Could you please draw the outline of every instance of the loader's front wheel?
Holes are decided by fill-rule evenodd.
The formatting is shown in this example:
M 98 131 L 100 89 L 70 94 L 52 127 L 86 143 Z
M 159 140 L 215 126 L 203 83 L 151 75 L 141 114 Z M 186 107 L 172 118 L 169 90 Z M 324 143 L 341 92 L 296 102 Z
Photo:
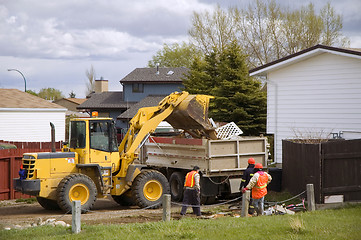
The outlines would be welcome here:
M 133 192 L 133 197 L 137 205 L 142 208 L 148 207 L 149 208 L 159 208 L 162 203 L 162 198 L 163 194 L 169 193 L 170 189 L 169 184 L 167 178 L 163 174 L 158 171 L 152 170 L 144 170 L 137 176 L 133 182 L 132 190 Z
M 92 208 L 96 200 L 97 190 L 95 185 L 91 178 L 83 174 L 71 174 L 64 178 L 59 184 L 57 190 L 57 202 L 60 208 L 67 213 L 71 211 L 72 207 L 72 201 L 81 201 L 81 210 L 83 214 Z
M 59 210 L 60 208 L 58 204 L 57 205 L 57 201 L 41 197 L 36 197 L 36 198 L 38 202 L 44 209 L 49 210 Z

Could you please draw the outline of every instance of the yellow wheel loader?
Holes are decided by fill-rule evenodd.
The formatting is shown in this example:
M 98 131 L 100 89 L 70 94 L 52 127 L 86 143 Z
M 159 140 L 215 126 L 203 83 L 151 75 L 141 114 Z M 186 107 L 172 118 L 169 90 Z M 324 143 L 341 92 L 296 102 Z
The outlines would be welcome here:
M 61 209 L 65 212 L 71 212 L 72 201 L 77 200 L 81 202 L 82 213 L 92 208 L 97 198 L 102 198 L 111 195 L 116 202 L 123 205 L 137 205 L 142 208 L 156 208 L 161 205 L 162 195 L 170 192 L 170 187 L 167 179 L 158 169 L 150 169 L 145 165 L 140 164 L 138 160 L 139 149 L 162 120 L 167 120 L 174 128 L 181 129 L 193 136 L 198 137 L 216 138 L 215 131 L 208 119 L 208 107 L 210 96 L 202 95 L 191 95 L 186 92 L 175 92 L 164 98 L 158 106 L 141 108 L 129 123 L 129 129 L 119 147 L 117 143 L 115 123 L 111 118 L 77 118 L 71 120 L 69 128 L 69 143 L 65 143 L 61 152 L 24 153 L 22 161 L 23 168 L 19 172 L 20 178 L 14 179 L 14 185 L 16 190 L 36 197 L 40 205 L 46 209 Z M 52 130 L 52 136 L 56 135 Z

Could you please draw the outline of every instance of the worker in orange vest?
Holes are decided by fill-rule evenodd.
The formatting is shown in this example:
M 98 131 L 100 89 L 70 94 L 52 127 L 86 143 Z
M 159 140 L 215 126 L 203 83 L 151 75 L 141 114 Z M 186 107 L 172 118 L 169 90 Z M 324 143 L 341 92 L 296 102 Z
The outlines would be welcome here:
M 254 174 L 252 178 L 250 180 L 247 186 L 242 190 L 243 194 L 246 190 L 252 189 L 252 194 L 253 204 L 257 212 L 257 215 L 263 215 L 264 209 L 264 197 L 267 193 L 267 185 L 271 182 L 272 178 L 268 173 L 263 171 L 263 167 L 261 163 L 257 163 L 255 166 L 254 170 Z
M 186 178 L 185 176 L 184 191 L 184 195 L 182 208 L 180 213 L 182 217 L 186 214 L 187 208 L 188 206 L 192 206 L 193 210 L 193 213 L 198 216 L 201 216 L 200 203 L 200 181 L 199 168 L 198 166 L 194 166 L 193 170 L 187 173 Z

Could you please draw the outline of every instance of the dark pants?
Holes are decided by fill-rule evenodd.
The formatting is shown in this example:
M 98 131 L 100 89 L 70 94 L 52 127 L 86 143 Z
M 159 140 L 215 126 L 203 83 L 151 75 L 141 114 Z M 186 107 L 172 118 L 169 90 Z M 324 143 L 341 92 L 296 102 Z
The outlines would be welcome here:
M 191 205 L 192 205 L 194 215 L 200 216 L 201 215 L 200 206 L 200 196 L 199 192 L 195 189 L 185 189 L 184 193 L 183 204 L 180 215 L 185 215 L 187 210 L 187 207 Z

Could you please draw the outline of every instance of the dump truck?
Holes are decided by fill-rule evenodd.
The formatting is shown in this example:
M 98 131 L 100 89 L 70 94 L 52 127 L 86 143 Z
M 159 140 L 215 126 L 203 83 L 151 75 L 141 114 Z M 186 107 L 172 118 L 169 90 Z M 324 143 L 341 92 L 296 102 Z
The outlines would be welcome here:
M 203 203 L 208 204 L 214 203 L 216 199 L 228 199 L 238 194 L 242 176 L 248 165 L 248 159 L 252 157 L 255 161 L 267 166 L 267 138 L 260 136 L 249 136 L 245 137 L 239 136 L 234 136 L 229 139 L 202 139 L 171 137 L 150 137 L 149 140 L 145 145 L 141 159 L 141 164 L 154 168 L 164 169 L 170 185 L 170 193 L 173 201 L 181 201 L 183 197 L 183 186 L 186 173 L 196 166 L 200 167 L 202 177 L 200 182 L 201 188 L 201 199 Z
M 61 152 L 55 152 L 55 146 L 52 152 L 30 153 L 24 153 L 22 160 L 22 168 L 19 172 L 19 178 L 14 179 L 15 190 L 31 195 L 36 197 L 40 205 L 46 209 L 61 209 L 65 212 L 71 212 L 72 202 L 76 200 L 81 202 L 81 211 L 86 212 L 92 208 L 97 198 L 103 198 L 110 196 L 118 203 L 124 205 L 135 204 L 142 208 L 156 208 L 160 206 L 162 201 L 162 195 L 170 191 L 168 179 L 160 170 L 137 162 L 140 148 L 154 131 L 161 121 L 166 121 L 178 129 L 182 129 L 190 135 L 199 138 L 216 139 L 215 131 L 208 118 L 208 107 L 211 96 L 203 95 L 192 95 L 187 92 L 175 92 L 161 100 L 158 106 L 141 108 L 135 116 L 129 121 L 129 129 L 119 146 L 117 142 L 115 123 L 111 118 L 76 118 L 71 120 L 69 125 L 69 142 L 65 143 Z M 52 143 L 55 135 L 52 129 Z

